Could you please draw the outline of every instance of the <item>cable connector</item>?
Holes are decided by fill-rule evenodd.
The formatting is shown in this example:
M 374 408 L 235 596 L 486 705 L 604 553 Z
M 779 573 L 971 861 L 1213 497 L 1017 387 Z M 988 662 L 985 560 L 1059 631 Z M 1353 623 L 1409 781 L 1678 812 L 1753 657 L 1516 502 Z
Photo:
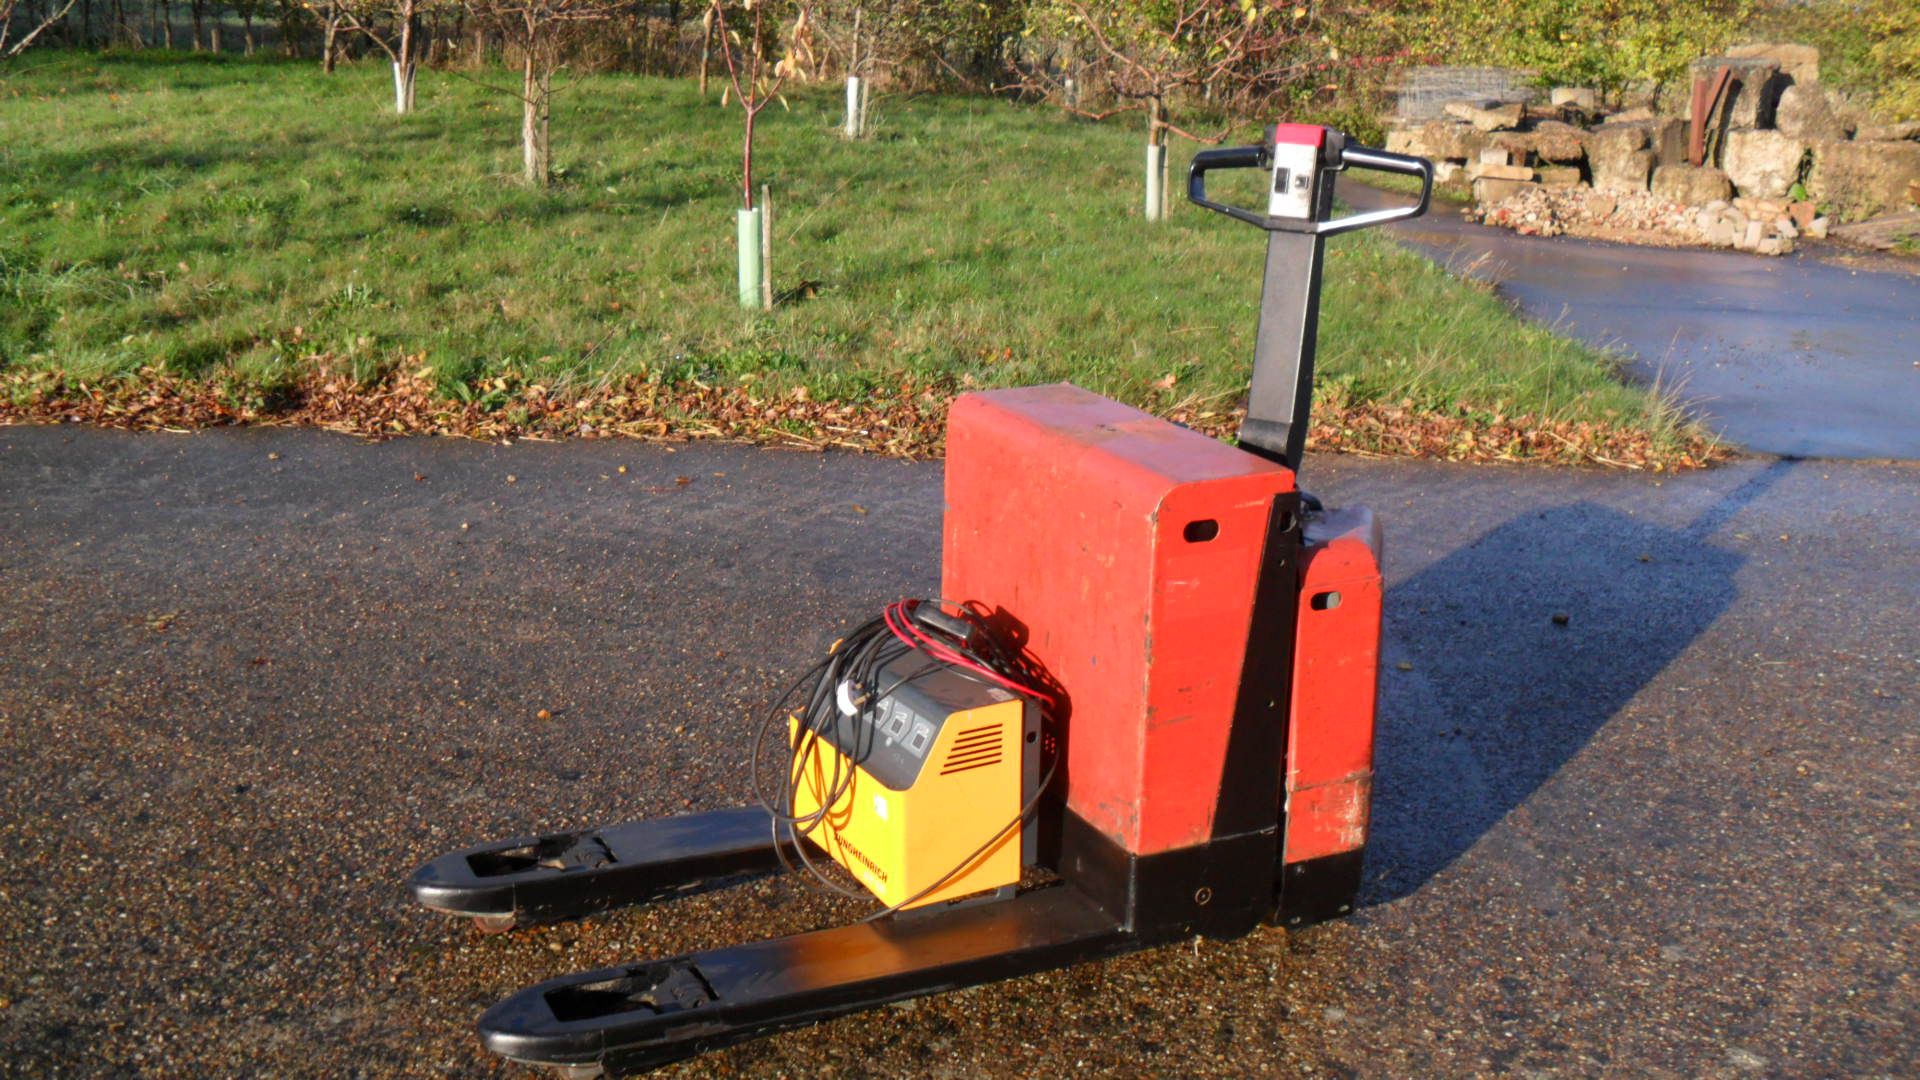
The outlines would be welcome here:
M 915 606 L 911 613 L 914 620 L 923 626 L 940 632 L 954 639 L 967 649 L 973 649 L 976 630 L 974 625 L 963 618 L 947 614 L 934 602 L 922 602 Z
M 837 685 L 835 696 L 837 707 L 842 716 L 849 718 L 855 717 L 861 710 L 867 699 L 866 695 L 862 694 L 857 699 L 854 695 L 854 690 L 849 681 L 843 680 Z

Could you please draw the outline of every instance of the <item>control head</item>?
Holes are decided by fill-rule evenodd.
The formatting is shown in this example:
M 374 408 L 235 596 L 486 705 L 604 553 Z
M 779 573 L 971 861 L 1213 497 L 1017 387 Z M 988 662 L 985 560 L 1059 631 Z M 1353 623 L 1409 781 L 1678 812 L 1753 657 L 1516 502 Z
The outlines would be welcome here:
M 1272 125 L 1261 145 L 1204 150 L 1196 155 L 1189 170 L 1188 195 L 1193 203 L 1271 231 L 1300 232 L 1326 236 L 1423 215 L 1430 205 L 1433 171 L 1428 160 L 1350 144 L 1344 133 L 1320 125 L 1289 124 Z M 1332 196 L 1335 177 L 1350 167 L 1419 177 L 1422 185 L 1417 204 L 1333 218 Z M 1211 170 L 1255 168 L 1269 172 L 1265 213 L 1209 200 L 1204 177 Z

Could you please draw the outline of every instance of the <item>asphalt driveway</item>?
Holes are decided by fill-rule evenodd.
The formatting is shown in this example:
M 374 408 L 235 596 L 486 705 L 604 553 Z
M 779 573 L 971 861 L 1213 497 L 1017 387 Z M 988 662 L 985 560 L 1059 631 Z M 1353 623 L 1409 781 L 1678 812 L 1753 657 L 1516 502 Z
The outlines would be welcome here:
M 746 797 L 740 761 L 752 710 L 843 627 L 936 580 L 940 466 L 713 446 L 353 441 L 320 433 L 260 430 L 165 436 L 63 428 L 0 428 L 0 897 L 0 1072 L 18 1075 L 529 1076 L 480 1052 L 469 1026 L 481 1008 L 515 987 L 573 969 L 826 924 L 852 912 L 785 881 L 493 939 L 408 907 L 403 880 L 426 857 L 495 835 L 724 806 Z M 1331 503 L 1370 503 L 1387 522 L 1389 594 L 1377 803 L 1363 911 L 1339 924 L 1172 948 L 909 1004 L 744 1046 L 680 1068 L 680 1075 L 1909 1076 L 1920 1070 L 1920 614 L 1920 467 L 1760 459 L 1678 477 L 1323 458 L 1309 462 L 1309 486 Z
M 1773 456 L 1920 460 L 1920 260 L 1866 254 L 1836 243 L 1810 244 L 1788 257 L 1769 258 L 1727 250 L 1647 247 L 1563 237 L 1539 238 L 1462 221 L 1456 204 L 1436 204 L 1430 214 L 1392 229 L 1397 236 L 1446 266 L 1498 283 L 1498 290 L 1529 316 L 1596 345 L 1623 351 L 1630 376 L 1673 394 L 1715 431 L 1735 445 Z M 1341 186 L 1342 195 L 1359 208 L 1404 203 L 1407 197 L 1352 184 Z

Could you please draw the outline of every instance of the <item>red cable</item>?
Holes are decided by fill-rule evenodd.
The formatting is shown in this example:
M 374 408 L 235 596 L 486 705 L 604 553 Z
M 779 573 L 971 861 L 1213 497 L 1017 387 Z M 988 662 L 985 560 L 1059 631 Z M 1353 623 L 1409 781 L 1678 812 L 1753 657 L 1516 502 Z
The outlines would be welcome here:
M 954 650 L 950 647 L 924 634 L 912 622 L 907 600 L 901 600 L 888 605 L 883 611 L 883 619 L 889 630 L 900 640 L 911 648 L 926 652 L 936 660 L 972 671 L 1002 686 L 1042 699 L 1051 707 L 1056 705 L 1054 698 L 1045 692 L 1009 678 Z M 899 624 L 894 621 L 897 613 Z

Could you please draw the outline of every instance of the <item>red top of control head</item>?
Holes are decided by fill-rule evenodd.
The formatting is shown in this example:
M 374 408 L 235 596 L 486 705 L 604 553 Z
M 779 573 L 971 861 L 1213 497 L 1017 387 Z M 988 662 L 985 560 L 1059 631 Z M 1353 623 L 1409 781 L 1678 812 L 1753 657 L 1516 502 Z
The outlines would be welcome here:
M 1276 145 L 1285 144 L 1302 145 L 1320 147 L 1324 145 L 1327 129 L 1319 125 L 1287 123 L 1281 123 L 1274 126 L 1273 140 Z

